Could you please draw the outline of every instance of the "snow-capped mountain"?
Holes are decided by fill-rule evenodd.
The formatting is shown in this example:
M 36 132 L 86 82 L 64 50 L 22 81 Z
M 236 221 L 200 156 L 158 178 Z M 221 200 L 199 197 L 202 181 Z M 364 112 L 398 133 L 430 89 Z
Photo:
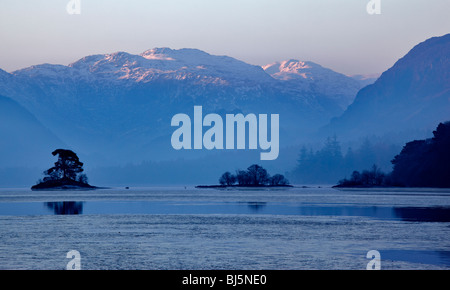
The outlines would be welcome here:
M 81 59 L 69 65 L 69 67 L 73 68 L 87 76 L 91 74 L 110 80 L 131 80 L 135 82 L 149 82 L 160 79 L 191 80 L 197 83 L 210 84 L 225 84 L 245 82 L 261 82 L 272 80 L 259 66 L 253 66 L 227 56 L 214 56 L 197 49 L 187 49 L 173 50 L 169 48 L 156 48 L 145 51 L 139 55 L 134 55 L 124 52 L 118 52 L 110 54 L 89 56 Z
M 342 112 L 359 88 L 357 82 L 350 78 L 309 62 L 296 71 L 291 61 L 278 64 L 279 74 L 274 66 L 254 66 L 228 56 L 216 56 L 197 49 L 186 49 L 154 48 L 137 55 L 124 52 L 87 56 L 66 66 L 49 64 L 36 65 L 9 73 L 0 70 L 0 93 L 13 99 L 35 115 L 37 119 L 54 132 L 66 143 L 83 152 L 119 161 L 140 161 L 145 159 L 168 158 L 176 154 L 170 146 L 170 136 L 173 130 L 170 124 L 171 117 L 178 113 L 192 114 L 194 105 L 203 105 L 204 114 L 212 112 L 220 114 L 233 113 L 280 113 L 281 146 L 292 144 Z M 305 74 L 305 79 L 288 77 L 289 73 Z M 291 65 L 292 72 L 284 71 Z
M 321 65 L 308 61 L 301 61 L 292 59 L 263 66 L 264 70 L 275 79 L 287 82 L 305 91 L 315 91 L 321 94 L 332 97 L 344 110 L 353 100 L 355 95 L 362 87 L 360 82 L 330 69 L 322 67 Z
M 348 77 L 309 61 L 287 60 L 260 67 L 225 56 L 217 56 L 195 49 L 155 48 L 136 55 L 124 52 L 87 56 L 68 65 L 40 64 L 9 73 L 0 69 L 0 95 L 6 96 L 0 102 L 4 127 L 0 132 L 2 152 L 6 152 L 0 160 L 18 160 L 26 150 L 24 144 L 43 144 L 35 155 L 48 154 L 56 148 L 45 149 L 61 140 L 65 147 L 75 150 L 86 164 L 92 167 L 182 158 L 195 161 L 180 164 L 177 173 L 179 177 L 186 174 L 185 164 L 190 164 L 188 172 L 194 175 L 200 165 L 204 175 L 211 171 L 212 178 L 234 166 L 244 166 L 250 164 L 253 152 L 213 152 L 221 156 L 212 160 L 210 155 L 198 164 L 195 158 L 209 154 L 208 150 L 175 151 L 170 144 L 170 137 L 174 129 L 170 124 L 172 116 L 178 113 L 193 115 L 193 106 L 203 105 L 203 114 L 216 113 L 223 115 L 229 113 L 280 114 L 280 159 L 293 161 L 295 153 L 286 157 L 283 148 L 303 142 L 313 142 L 311 135 L 321 140 L 336 133 L 340 140 L 390 132 L 395 134 L 408 128 L 423 128 L 428 131 L 450 116 L 450 77 L 449 60 L 450 34 L 425 41 L 414 48 L 374 82 L 360 90 L 366 77 Z M 312 134 L 325 125 L 319 136 Z M 41 161 L 36 161 L 32 166 L 43 166 Z M 32 155 L 26 160 L 32 162 Z M 174 170 L 169 165 L 168 172 Z M 131 177 L 134 172 L 126 172 Z

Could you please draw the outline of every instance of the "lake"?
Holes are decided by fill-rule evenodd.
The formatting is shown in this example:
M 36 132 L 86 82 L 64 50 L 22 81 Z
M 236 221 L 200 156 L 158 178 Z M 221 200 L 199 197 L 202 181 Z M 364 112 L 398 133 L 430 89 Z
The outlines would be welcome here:
M 244 189 L 196 189 L 192 187 L 113 188 L 88 191 L 32 191 L 28 189 L 0 189 L 0 269 L 65 269 L 69 260 L 65 255 L 73 249 L 80 253 L 81 269 L 222 269 L 245 270 L 310 269 L 365 269 L 370 260 L 366 257 L 367 251 L 378 250 L 381 258 L 381 269 L 450 269 L 450 190 L 432 189 L 358 189 L 346 191 L 323 186 L 315 186 L 310 188 Z

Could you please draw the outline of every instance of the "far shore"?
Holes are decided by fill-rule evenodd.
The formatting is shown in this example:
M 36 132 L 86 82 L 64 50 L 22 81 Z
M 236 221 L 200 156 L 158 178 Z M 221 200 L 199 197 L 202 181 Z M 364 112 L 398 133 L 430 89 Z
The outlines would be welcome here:
M 333 189 L 345 191 L 378 191 L 403 192 L 412 192 L 410 191 L 417 192 L 450 192 L 450 188 L 427 187 L 411 187 L 391 186 L 332 186 Z
M 281 188 L 285 187 L 288 188 L 295 187 L 292 185 L 197 185 L 196 188 L 278 188 L 282 187 Z

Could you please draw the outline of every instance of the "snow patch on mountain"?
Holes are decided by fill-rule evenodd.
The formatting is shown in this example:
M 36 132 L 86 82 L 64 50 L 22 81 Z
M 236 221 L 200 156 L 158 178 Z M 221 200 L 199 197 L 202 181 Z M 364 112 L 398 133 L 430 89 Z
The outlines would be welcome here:
M 312 78 L 311 72 L 311 68 L 317 64 L 310 62 L 306 62 L 293 59 L 266 65 L 262 67 L 265 71 L 273 77 L 280 80 L 288 80 L 302 78 L 300 79 L 305 79 Z
M 264 71 L 261 67 L 252 65 L 227 56 L 215 56 L 197 49 L 181 49 L 177 50 L 168 48 L 154 48 L 137 55 L 135 55 L 124 52 L 117 52 L 109 54 L 87 56 L 67 66 L 77 71 L 72 73 L 89 80 L 101 79 L 102 81 L 127 80 L 135 82 L 149 82 L 157 80 L 193 80 L 198 83 L 222 85 L 246 82 L 263 82 L 273 80 Z M 49 67 L 42 67 L 34 66 L 25 70 L 31 70 L 39 69 L 39 72 L 42 76 L 44 70 Z M 50 68 L 47 72 L 50 75 L 59 73 Z M 15 72 L 18 74 L 25 74 L 24 70 Z
M 287 82 L 300 88 L 303 90 L 308 90 L 334 98 L 344 110 L 352 102 L 358 91 L 362 86 L 359 82 L 349 77 L 310 61 L 302 61 L 294 59 L 284 60 L 286 61 L 277 62 L 263 66 L 262 67 L 269 75 L 278 80 Z

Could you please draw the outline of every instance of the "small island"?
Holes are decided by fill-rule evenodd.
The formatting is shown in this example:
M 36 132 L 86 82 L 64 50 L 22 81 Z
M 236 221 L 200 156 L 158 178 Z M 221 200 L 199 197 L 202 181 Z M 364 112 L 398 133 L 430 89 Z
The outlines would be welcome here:
M 83 172 L 83 163 L 79 161 L 79 159 L 76 153 L 70 150 L 62 149 L 57 149 L 51 153 L 54 156 L 58 155 L 58 159 L 54 166 L 42 173 L 46 176 L 37 182 L 38 183 L 30 188 L 33 190 L 47 190 L 51 189 L 56 190 L 68 190 L 81 189 L 85 190 L 90 189 L 96 189 L 97 187 L 89 185 L 87 177 Z
M 267 187 L 294 187 L 288 183 L 290 182 L 281 174 L 276 174 L 272 176 L 269 175 L 266 169 L 259 165 L 253 164 L 245 170 L 237 170 L 235 174 L 228 172 L 223 173 L 219 180 L 219 185 L 199 185 L 195 188 L 226 188 L 233 187 L 237 188 L 242 187 L 250 187 L 254 188 Z

